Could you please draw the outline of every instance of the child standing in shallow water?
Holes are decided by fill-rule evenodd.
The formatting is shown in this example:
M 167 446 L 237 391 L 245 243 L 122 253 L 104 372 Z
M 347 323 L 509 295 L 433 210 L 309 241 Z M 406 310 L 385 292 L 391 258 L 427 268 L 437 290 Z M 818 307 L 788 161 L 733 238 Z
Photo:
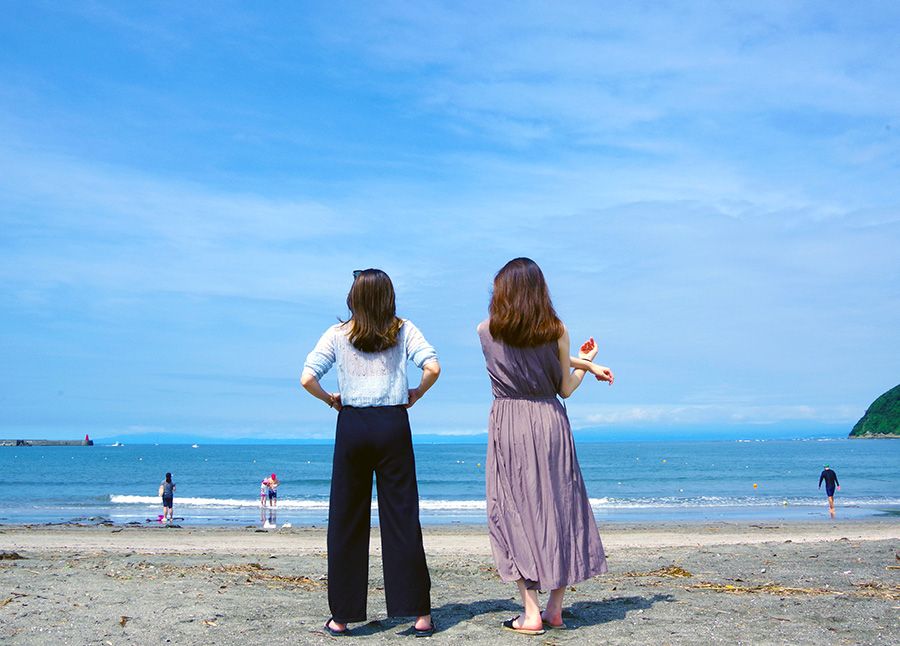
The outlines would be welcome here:
M 260 488 L 260 505 L 265 508 L 268 498 L 268 494 L 269 488 L 268 484 L 270 479 L 267 477 L 261 481 Z

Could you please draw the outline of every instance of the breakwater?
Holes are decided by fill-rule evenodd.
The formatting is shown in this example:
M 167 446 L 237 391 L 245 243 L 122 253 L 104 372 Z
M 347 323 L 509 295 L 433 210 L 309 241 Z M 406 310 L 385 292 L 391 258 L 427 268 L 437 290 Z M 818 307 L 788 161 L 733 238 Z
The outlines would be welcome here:
M 0 439 L 0 446 L 12 446 L 16 447 L 39 446 L 93 446 L 93 441 L 86 437 L 84 440 L 57 440 L 35 439 Z

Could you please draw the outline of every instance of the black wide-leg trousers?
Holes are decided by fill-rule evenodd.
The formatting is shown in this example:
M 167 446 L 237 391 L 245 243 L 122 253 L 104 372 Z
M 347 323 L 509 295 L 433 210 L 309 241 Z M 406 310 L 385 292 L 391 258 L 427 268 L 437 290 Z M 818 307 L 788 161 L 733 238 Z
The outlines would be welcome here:
M 333 619 L 341 623 L 365 621 L 368 584 L 368 559 L 373 473 L 376 478 L 387 614 L 394 617 L 430 615 L 430 579 L 423 548 L 414 457 L 407 411 L 404 406 L 391 406 L 359 408 L 345 406 L 339 411 L 334 452 L 327 539 L 328 559 L 328 600 Z

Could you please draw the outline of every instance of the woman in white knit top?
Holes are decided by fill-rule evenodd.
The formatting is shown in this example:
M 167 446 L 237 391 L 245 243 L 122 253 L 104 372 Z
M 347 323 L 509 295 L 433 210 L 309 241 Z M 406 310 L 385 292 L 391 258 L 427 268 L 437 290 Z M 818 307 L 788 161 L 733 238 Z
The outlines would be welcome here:
M 415 465 L 407 411 L 434 383 L 441 372 L 436 353 L 412 322 L 396 317 L 394 289 L 389 277 L 381 270 L 369 269 L 357 272 L 346 303 L 352 315 L 348 321 L 328 328 L 307 358 L 300 383 L 308 392 L 338 411 L 328 522 L 328 596 L 332 616 L 325 624 L 326 631 L 335 636 L 349 633 L 348 623 L 366 620 L 366 606 L 372 479 L 375 474 L 382 544 L 385 592 L 388 616 L 416 616 L 415 635 L 424 637 L 434 633 L 430 601 L 430 579 L 422 544 Z M 318 381 L 336 363 L 340 392 L 327 393 Z M 421 380 L 416 388 L 408 388 L 406 369 L 407 360 L 423 370 Z

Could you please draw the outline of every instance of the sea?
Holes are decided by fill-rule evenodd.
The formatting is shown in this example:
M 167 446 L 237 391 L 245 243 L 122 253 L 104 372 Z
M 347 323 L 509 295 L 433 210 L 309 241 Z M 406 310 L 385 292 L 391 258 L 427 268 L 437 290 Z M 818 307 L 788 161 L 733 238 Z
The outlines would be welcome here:
M 162 511 L 157 488 L 168 470 L 177 484 L 174 507 L 178 525 L 259 526 L 321 526 L 327 524 L 332 445 L 170 445 L 130 444 L 63 447 L 0 447 L 0 524 L 158 524 Z M 837 520 L 882 517 L 900 520 L 900 440 L 803 439 L 789 440 L 580 442 L 576 448 L 594 514 L 601 525 L 612 523 L 752 521 L 830 521 L 824 491 L 817 488 L 819 475 L 826 462 L 835 470 L 842 486 L 836 497 Z M 485 524 L 484 478 L 485 444 L 422 444 L 415 445 L 422 524 Z M 277 509 L 259 507 L 260 480 L 273 472 L 280 481 Z M 377 524 L 377 501 L 373 500 L 373 524 Z

